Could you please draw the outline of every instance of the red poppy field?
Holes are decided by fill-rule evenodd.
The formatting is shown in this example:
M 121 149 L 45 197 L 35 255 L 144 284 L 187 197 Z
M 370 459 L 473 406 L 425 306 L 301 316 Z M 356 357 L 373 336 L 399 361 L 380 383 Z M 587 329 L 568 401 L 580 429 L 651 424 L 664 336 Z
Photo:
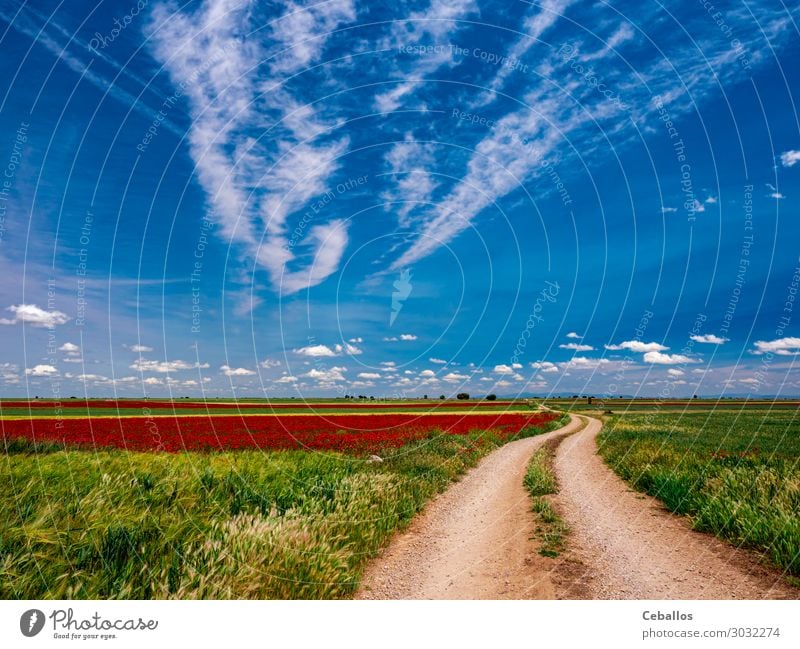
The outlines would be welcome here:
M 273 450 L 302 449 L 363 453 L 401 446 L 428 436 L 435 430 L 448 435 L 462 435 L 479 430 L 492 431 L 506 439 L 518 434 L 528 427 L 544 426 L 556 418 L 556 414 L 537 412 L 457 413 L 443 414 L 391 413 L 346 414 L 256 415 L 243 417 L 238 415 L 130 417 L 30 418 L 0 420 L 4 441 L 23 440 L 34 443 L 54 443 L 68 447 L 95 448 L 112 447 L 138 451 L 220 451 L 240 449 L 269 449 Z

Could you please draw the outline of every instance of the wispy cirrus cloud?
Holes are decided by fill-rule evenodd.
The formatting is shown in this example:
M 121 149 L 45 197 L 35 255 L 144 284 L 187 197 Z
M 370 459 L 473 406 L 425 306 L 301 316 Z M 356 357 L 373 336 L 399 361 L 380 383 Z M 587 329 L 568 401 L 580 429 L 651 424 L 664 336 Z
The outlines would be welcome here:
M 788 38 L 793 18 L 788 9 L 764 7 L 756 26 L 748 11 L 736 10 L 725 14 L 741 45 L 737 50 L 705 22 L 686 42 L 676 38 L 659 49 L 652 47 L 650 30 L 682 30 L 686 24 L 711 19 L 694 13 L 681 17 L 666 15 L 655 5 L 628 27 L 617 19 L 611 21 L 599 6 L 594 6 L 592 19 L 599 27 L 590 35 L 578 32 L 558 50 L 533 38 L 516 40 L 505 54 L 509 57 L 527 53 L 538 62 L 535 72 L 518 79 L 520 101 L 527 107 L 514 109 L 495 121 L 489 133 L 477 144 L 459 180 L 433 209 L 427 210 L 415 241 L 392 263 L 391 270 L 409 267 L 447 244 L 469 227 L 483 210 L 536 176 L 543 159 L 575 156 L 578 150 L 583 160 L 591 160 L 595 151 L 606 150 L 609 140 L 624 144 L 639 136 L 633 125 L 647 120 L 653 111 L 653 99 L 656 95 L 674 118 L 697 108 L 713 91 L 748 74 L 740 61 L 739 52 L 747 52 L 750 67 L 765 63 L 771 48 Z M 571 10 L 586 11 L 584 6 L 553 2 L 549 13 L 541 2 L 530 20 L 538 24 L 529 26 L 531 33 L 553 26 L 551 21 Z M 494 84 L 501 88 L 512 72 L 505 66 L 496 74 Z M 624 57 L 631 46 L 637 46 L 636 61 Z M 706 211 L 703 203 L 692 198 L 696 212 Z M 602 68 L 598 62 L 598 40 L 603 45 Z M 598 91 L 600 84 L 620 101 L 610 101 L 607 93 Z M 607 44 L 613 42 L 615 51 L 605 51 Z
M 172 3 L 155 6 L 149 28 L 154 54 L 189 98 L 192 122 L 188 140 L 198 177 L 219 221 L 221 234 L 237 244 L 267 272 L 273 287 L 288 295 L 321 282 L 336 270 L 348 240 L 345 222 L 334 219 L 311 226 L 301 241 L 289 243 L 287 219 L 311 199 L 325 191 L 330 177 L 339 169 L 338 159 L 347 149 L 348 137 L 330 137 L 331 124 L 325 122 L 313 107 L 294 94 L 287 82 L 318 60 L 324 50 L 329 33 L 337 27 L 356 18 L 353 0 L 336 0 L 303 6 L 290 2 L 281 3 L 277 18 L 273 7 L 267 14 L 252 5 L 235 0 L 206 0 L 196 10 L 179 10 Z M 267 39 L 260 33 L 250 36 L 266 22 Z M 298 250 L 305 253 L 303 262 L 297 265 Z

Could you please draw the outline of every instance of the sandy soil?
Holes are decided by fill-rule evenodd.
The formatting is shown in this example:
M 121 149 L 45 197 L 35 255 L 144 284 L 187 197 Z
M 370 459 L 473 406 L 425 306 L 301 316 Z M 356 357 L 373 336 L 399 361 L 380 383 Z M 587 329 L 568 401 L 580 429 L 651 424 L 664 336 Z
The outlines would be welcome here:
M 789 587 L 777 572 L 760 564 L 755 554 L 738 549 L 710 535 L 691 531 L 687 519 L 670 513 L 656 500 L 632 490 L 608 468 L 597 454 L 596 437 L 601 427 L 599 420 L 590 419 L 589 424 L 583 431 L 566 439 L 559 445 L 554 464 L 561 490 L 554 503 L 571 528 L 568 553 L 584 569 L 576 571 L 577 579 L 586 584 L 591 597 L 606 599 L 732 599 L 799 598 L 800 590 Z
M 458 482 L 431 502 L 412 522 L 408 530 L 398 535 L 366 571 L 356 598 L 366 599 L 547 599 L 556 597 L 557 582 L 553 580 L 552 560 L 539 556 L 537 544 L 531 540 L 535 534 L 535 519 L 531 509 L 531 499 L 523 485 L 525 470 L 533 452 L 544 443 L 579 429 L 582 423 L 574 418 L 566 427 L 543 435 L 509 443 L 487 456 Z

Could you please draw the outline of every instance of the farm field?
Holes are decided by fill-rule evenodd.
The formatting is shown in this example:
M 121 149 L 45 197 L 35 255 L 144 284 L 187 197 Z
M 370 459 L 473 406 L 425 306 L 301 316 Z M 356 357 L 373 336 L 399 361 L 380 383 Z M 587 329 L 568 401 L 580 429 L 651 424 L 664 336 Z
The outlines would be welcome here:
M 308 412 L 242 416 L 238 413 L 154 416 L 100 416 L 63 418 L 3 416 L 4 455 L 0 483 L 4 493 L 0 523 L 0 598 L 337 598 L 352 595 L 366 561 L 434 495 L 490 451 L 513 439 L 532 436 L 561 426 L 563 416 L 533 411 L 526 406 L 510 412 L 473 412 L 468 407 L 447 415 L 431 408 L 418 408 L 412 413 L 362 407 L 358 414 Z M 376 453 L 382 461 L 367 461 Z
M 563 398 L 531 399 L 532 403 L 556 410 L 602 414 L 606 411 L 616 414 L 625 414 L 631 412 L 682 412 L 754 409 L 785 410 L 797 410 L 800 406 L 800 399 L 779 399 L 775 400 L 757 399 L 696 399 L 606 398 L 592 397 L 591 402 L 586 396 L 577 398 Z
M 736 545 L 756 550 L 789 575 L 800 576 L 800 412 L 796 409 L 746 406 L 736 411 L 709 409 L 704 412 L 671 413 L 658 411 L 617 414 L 609 417 L 598 439 L 600 455 L 615 472 L 638 489 L 658 498 L 673 512 L 689 516 L 695 529 L 714 533 Z

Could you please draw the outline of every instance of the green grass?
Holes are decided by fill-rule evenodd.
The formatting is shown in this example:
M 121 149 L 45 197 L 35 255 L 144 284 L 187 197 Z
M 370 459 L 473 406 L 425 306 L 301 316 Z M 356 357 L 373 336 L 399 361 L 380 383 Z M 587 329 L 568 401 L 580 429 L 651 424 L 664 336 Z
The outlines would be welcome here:
M 568 527 L 555 510 L 546 496 L 557 493 L 558 488 L 555 476 L 552 470 L 552 464 L 554 453 L 551 447 L 546 446 L 535 451 L 528 466 L 524 480 L 524 485 L 533 498 L 532 510 L 537 514 L 537 536 L 540 543 L 539 555 L 554 558 L 563 550 Z
M 0 598 L 341 598 L 353 594 L 366 561 L 432 497 L 503 441 L 491 434 L 478 432 L 463 436 L 431 434 L 430 438 L 394 451 L 377 464 L 350 456 L 299 451 L 159 454 L 109 450 L 100 452 L 27 448 L 1 456 L 0 487 L 4 495 L 0 507 Z M 528 428 L 522 436 L 538 434 L 544 429 Z
M 800 424 L 797 411 L 761 409 L 742 412 L 724 412 L 683 414 L 656 412 L 611 417 L 599 439 L 601 455 L 618 474 L 638 489 L 658 498 L 673 512 L 690 516 L 695 529 L 711 532 L 736 544 L 762 552 L 777 566 L 792 575 L 800 575 Z

